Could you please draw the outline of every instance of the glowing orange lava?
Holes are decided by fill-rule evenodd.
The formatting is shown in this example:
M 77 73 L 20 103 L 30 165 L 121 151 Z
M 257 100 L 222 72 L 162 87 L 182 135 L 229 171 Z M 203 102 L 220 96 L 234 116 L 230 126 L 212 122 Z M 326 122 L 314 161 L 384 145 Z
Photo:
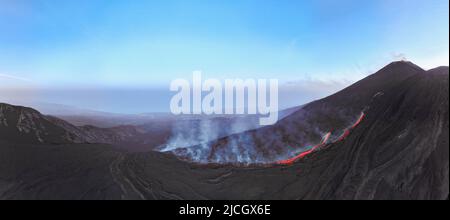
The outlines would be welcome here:
M 313 152 L 327 144 L 328 141 L 331 135 L 331 131 L 324 136 L 324 137 L 320 144 L 319 144 L 315 146 L 309 150 L 301 153 L 298 155 L 294 157 L 289 159 L 276 162 L 276 164 L 283 165 L 291 165 L 297 161 L 298 160 L 302 159 Z M 344 140 L 350 135 L 351 131 L 352 130 L 356 128 L 364 119 L 365 117 L 365 113 L 361 113 L 361 115 L 357 121 L 352 125 L 350 129 L 346 129 L 342 135 L 333 143 L 339 142 Z

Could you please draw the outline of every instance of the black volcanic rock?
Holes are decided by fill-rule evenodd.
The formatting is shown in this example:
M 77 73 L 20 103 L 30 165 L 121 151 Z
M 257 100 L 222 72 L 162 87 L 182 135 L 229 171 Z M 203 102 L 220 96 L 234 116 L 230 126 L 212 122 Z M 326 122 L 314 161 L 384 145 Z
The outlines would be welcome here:
M 183 149 L 178 149 L 174 152 L 181 157 L 204 163 L 250 163 L 255 162 L 262 163 L 273 162 L 291 157 L 297 154 L 306 147 L 318 144 L 326 133 L 332 132 L 332 139 L 335 139 L 342 134 L 344 130 L 353 124 L 372 102 L 375 96 L 383 95 L 409 78 L 426 73 L 423 69 L 410 62 L 401 61 L 392 63 L 370 76 L 333 95 L 306 105 L 296 112 L 281 120 L 277 124 L 259 129 L 230 136 L 210 143 L 205 148 L 205 144 L 193 147 L 187 146 Z
M 114 150 L 110 145 L 94 144 L 66 144 L 62 145 L 19 143 L 16 138 L 28 137 L 26 133 L 12 133 L 14 138 L 9 138 L 5 135 L 0 136 L 0 199 L 231 199 L 415 199 L 449 199 L 449 82 L 448 67 L 425 71 L 410 63 L 401 62 L 392 64 L 377 73 L 334 95 L 310 104 L 281 121 L 277 125 L 245 133 L 266 135 L 268 140 L 259 135 L 256 149 L 267 147 L 271 135 L 277 137 L 274 146 L 284 147 L 298 135 L 305 137 L 309 124 L 325 130 L 340 125 L 345 128 L 347 118 L 352 120 L 363 109 L 366 116 L 345 140 L 330 144 L 289 166 L 274 165 L 238 167 L 230 165 L 203 165 L 184 162 L 171 155 L 156 152 L 132 153 Z M 17 112 L 3 107 L 1 113 L 8 126 L 16 127 Z M 221 142 L 229 139 L 225 138 L 216 142 L 219 147 Z M 30 132 L 30 136 L 35 138 L 34 133 Z

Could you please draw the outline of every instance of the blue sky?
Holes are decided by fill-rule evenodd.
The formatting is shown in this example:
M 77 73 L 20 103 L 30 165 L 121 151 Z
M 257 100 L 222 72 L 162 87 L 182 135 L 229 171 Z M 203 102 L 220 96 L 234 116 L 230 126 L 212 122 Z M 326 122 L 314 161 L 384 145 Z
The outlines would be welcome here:
M 67 88 L 167 88 L 171 80 L 178 78 L 190 78 L 193 70 L 203 70 L 205 77 L 226 78 L 278 78 L 281 82 L 302 81 L 306 80 L 338 82 L 342 84 L 360 79 L 391 61 L 406 58 L 426 68 L 448 64 L 449 45 L 448 0 L 277 0 L 163 0 L 159 1 L 79 0 L 0 0 L 0 86 L 15 85 L 24 87 Z

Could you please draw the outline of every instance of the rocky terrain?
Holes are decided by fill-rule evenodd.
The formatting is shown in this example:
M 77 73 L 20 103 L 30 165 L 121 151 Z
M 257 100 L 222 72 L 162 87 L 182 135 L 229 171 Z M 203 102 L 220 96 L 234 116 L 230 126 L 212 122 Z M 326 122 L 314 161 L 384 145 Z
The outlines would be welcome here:
M 410 62 L 394 62 L 365 79 L 331 96 L 306 105 L 288 117 L 284 118 L 274 125 L 255 130 L 229 136 L 216 141 L 196 146 L 176 149 L 174 152 L 182 158 L 204 163 L 252 163 L 256 161 L 260 163 L 271 163 L 291 157 L 320 143 L 324 136 L 331 132 L 330 141 L 338 139 L 358 119 L 362 113 L 372 106 L 374 99 L 379 98 L 397 87 L 407 79 L 418 74 L 427 74 L 424 70 Z
M 0 103 L 0 139 L 9 140 L 16 142 L 31 143 L 65 144 L 70 143 L 96 143 L 123 144 L 129 141 L 131 137 L 135 138 L 143 135 L 145 132 L 136 127 L 130 126 L 121 126 L 110 128 L 100 128 L 92 126 L 75 126 L 65 121 L 52 116 L 46 116 L 33 109 L 25 107 L 9 105 L 9 104 Z
M 397 62 L 389 65 L 373 75 L 336 94 L 305 106 L 274 125 L 221 138 L 203 145 L 204 151 L 197 146 L 187 146 L 171 153 L 149 152 L 133 152 L 113 147 L 110 142 L 138 131 L 125 129 L 118 132 L 91 127 L 77 127 L 58 119 L 40 114 L 32 109 L 2 104 L 0 110 L 0 199 L 415 199 L 447 199 L 449 194 L 449 156 L 448 67 L 441 67 L 427 71 L 409 62 Z M 302 147 L 310 144 L 314 145 L 324 142 L 320 147 L 290 164 L 280 164 L 276 161 L 292 158 L 303 152 Z M 331 131 L 331 137 L 324 141 L 322 136 Z M 247 158 L 243 167 L 238 158 Z

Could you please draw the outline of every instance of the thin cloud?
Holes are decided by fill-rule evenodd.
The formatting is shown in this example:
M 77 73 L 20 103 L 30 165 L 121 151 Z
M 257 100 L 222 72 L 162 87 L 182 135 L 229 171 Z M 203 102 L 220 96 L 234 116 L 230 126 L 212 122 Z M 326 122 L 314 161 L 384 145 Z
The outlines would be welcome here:
M 27 78 L 16 76 L 11 75 L 7 74 L 4 74 L 0 73 L 0 78 L 4 78 L 9 79 L 20 81 L 29 82 L 31 82 L 31 80 Z

